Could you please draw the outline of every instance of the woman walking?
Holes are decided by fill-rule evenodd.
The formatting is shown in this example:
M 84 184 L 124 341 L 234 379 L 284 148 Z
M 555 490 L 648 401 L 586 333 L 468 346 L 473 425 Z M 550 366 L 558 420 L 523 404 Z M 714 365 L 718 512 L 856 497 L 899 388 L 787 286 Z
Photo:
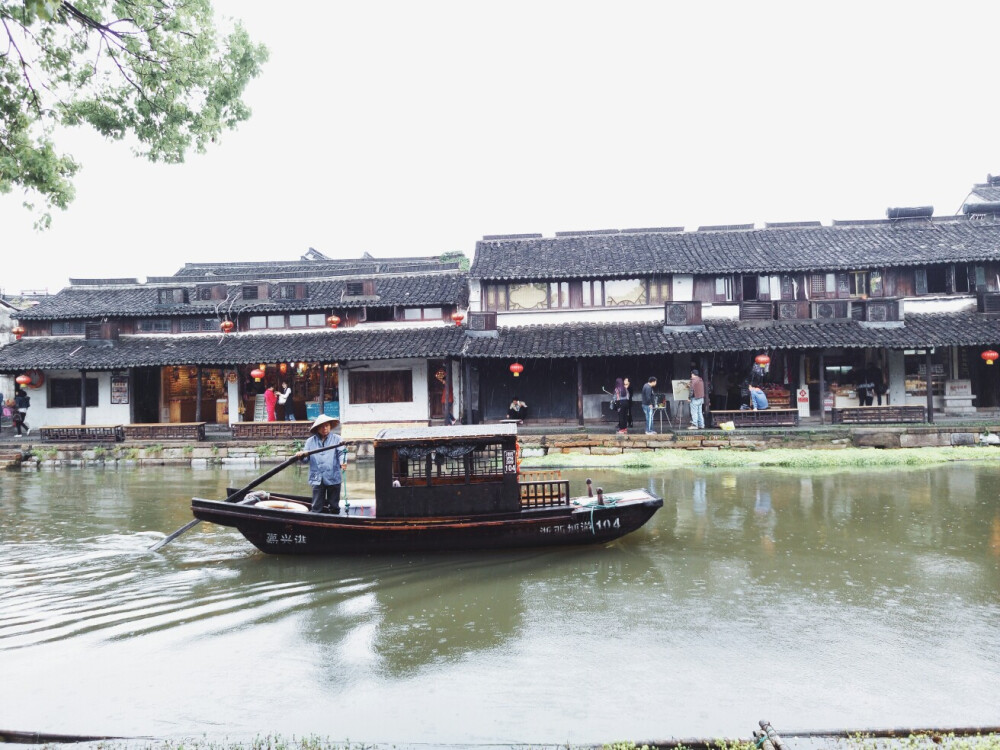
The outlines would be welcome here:
M 616 379 L 612 405 L 618 410 L 618 434 L 627 434 L 628 430 L 628 423 L 631 409 L 630 396 L 628 389 L 623 378 Z

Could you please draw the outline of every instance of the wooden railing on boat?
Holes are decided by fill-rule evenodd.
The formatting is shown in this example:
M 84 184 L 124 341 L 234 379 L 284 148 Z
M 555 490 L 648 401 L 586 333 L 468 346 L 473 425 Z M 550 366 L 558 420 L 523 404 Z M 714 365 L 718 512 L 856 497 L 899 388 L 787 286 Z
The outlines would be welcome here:
M 550 480 L 519 482 L 521 506 L 523 508 L 533 508 L 552 507 L 568 505 L 570 500 L 569 491 L 569 482 L 565 480 L 554 479 Z

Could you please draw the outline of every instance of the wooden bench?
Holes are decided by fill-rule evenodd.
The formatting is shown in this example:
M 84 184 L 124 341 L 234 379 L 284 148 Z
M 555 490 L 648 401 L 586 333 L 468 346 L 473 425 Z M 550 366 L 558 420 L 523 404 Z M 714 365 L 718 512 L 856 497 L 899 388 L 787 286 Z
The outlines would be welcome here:
M 157 440 L 170 439 L 194 441 L 205 441 L 205 422 L 180 422 L 176 423 L 136 423 L 123 425 L 124 437 L 129 440 Z
M 58 425 L 56 426 L 43 426 L 39 428 L 41 437 L 46 441 L 53 442 L 119 442 L 124 440 L 123 425 Z
M 713 427 L 720 427 L 721 423 L 732 421 L 736 427 L 799 426 L 799 414 L 798 409 L 769 408 L 761 410 L 711 410 L 711 417 Z
M 831 421 L 835 424 L 874 424 L 897 423 L 913 423 L 926 422 L 926 407 L 922 405 L 888 405 L 876 406 L 858 406 L 834 408 L 831 411 Z
M 309 428 L 313 422 L 309 420 L 301 420 L 297 421 L 247 422 L 235 422 L 231 426 L 234 439 L 276 439 L 281 440 L 304 439 L 310 436 Z

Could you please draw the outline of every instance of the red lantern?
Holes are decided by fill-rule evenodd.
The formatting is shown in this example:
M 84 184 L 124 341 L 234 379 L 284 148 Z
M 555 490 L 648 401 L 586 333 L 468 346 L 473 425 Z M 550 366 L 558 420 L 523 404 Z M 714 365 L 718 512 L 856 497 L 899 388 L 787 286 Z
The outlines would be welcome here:
M 279 371 L 282 375 L 286 374 L 287 370 L 287 364 L 283 362 L 279 364 Z
M 261 369 L 257 368 L 250 372 L 251 377 L 253 377 L 256 382 L 260 382 L 265 375 L 265 371 Z
M 327 323 L 332 329 L 336 329 L 341 322 L 341 318 L 335 314 L 331 314 L 327 319 Z
M 15 378 L 15 381 L 18 385 L 25 386 L 29 385 L 32 381 L 31 377 L 25 374 L 21 374 Z
M 11 331 L 17 340 L 21 339 L 25 332 L 25 328 L 19 325 L 12 327 Z
M 510 365 L 509 368 L 514 377 L 518 377 L 519 375 L 524 369 L 523 365 L 519 363 L 515 362 Z
M 982 352 L 981 357 L 986 361 L 987 365 L 993 365 L 994 361 L 1000 358 L 1000 354 L 994 350 L 989 350 Z
M 461 312 L 456 312 L 451 315 L 451 319 L 454 321 L 456 326 L 460 326 L 465 316 Z
M 234 329 L 235 325 L 232 320 L 223 320 L 220 324 L 220 328 L 223 334 L 228 334 Z
M 758 365 L 767 366 L 771 361 L 770 357 L 766 354 L 761 354 L 756 356 L 755 361 Z

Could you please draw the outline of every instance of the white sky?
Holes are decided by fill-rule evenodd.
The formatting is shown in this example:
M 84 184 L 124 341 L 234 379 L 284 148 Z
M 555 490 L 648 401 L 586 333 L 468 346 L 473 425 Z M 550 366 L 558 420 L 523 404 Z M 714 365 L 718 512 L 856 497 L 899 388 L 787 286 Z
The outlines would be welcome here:
M 1000 171 L 1000 105 L 993 86 L 1000 3 L 850 2 L 473 2 L 352 2 L 311 0 L 287 6 L 268 0 L 216 0 L 218 13 L 242 18 L 254 39 L 269 46 L 272 58 L 247 94 L 255 116 L 211 150 L 178 166 L 152 165 L 132 157 L 127 146 L 79 135 L 59 143 L 84 163 L 71 209 L 54 214 L 52 230 L 37 234 L 18 194 L 0 197 L 1 289 L 60 289 L 70 278 L 170 275 L 186 262 L 296 259 L 311 246 L 332 257 L 427 255 L 459 250 L 471 256 L 481 235 L 570 230 L 813 220 L 882 218 L 887 206 L 934 205 L 936 214 L 955 214 L 972 185 Z

